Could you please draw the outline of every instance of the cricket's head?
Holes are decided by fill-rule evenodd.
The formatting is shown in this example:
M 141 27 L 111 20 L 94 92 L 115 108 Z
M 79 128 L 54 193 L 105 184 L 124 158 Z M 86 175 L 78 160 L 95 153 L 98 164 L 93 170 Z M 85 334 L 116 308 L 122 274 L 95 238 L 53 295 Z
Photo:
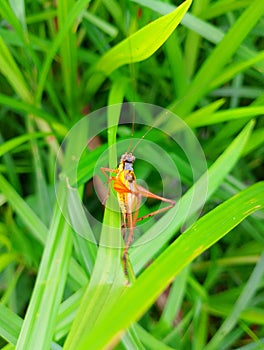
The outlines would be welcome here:
M 133 172 L 133 164 L 136 158 L 135 157 L 132 153 L 127 153 L 127 152 L 121 156 L 120 163 L 121 164 L 123 165 L 123 169 L 126 170 L 132 170 Z

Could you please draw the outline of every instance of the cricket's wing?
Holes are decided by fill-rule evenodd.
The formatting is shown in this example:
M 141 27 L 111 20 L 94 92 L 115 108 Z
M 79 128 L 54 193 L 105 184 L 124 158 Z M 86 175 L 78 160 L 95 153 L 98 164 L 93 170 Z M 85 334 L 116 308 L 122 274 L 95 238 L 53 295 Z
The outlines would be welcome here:
M 175 205 L 175 203 L 174 201 L 167 198 L 156 195 L 149 191 L 143 187 L 137 184 L 136 185 L 135 187 L 141 196 L 145 197 L 152 198 L 166 202 L 171 203 L 173 205 Z
M 127 193 L 131 193 L 131 191 L 123 182 L 116 178 L 114 178 L 114 188 L 116 192 L 120 194 Z

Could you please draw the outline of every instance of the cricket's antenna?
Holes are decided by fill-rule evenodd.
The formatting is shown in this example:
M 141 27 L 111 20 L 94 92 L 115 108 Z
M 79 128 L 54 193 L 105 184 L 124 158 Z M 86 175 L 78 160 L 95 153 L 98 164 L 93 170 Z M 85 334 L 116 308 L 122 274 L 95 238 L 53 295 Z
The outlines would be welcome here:
M 141 142 L 152 129 L 153 129 L 154 125 L 154 123 L 145 133 L 138 141 L 135 145 L 131 151 L 132 155 L 133 154 L 135 150 Z
M 132 140 L 134 136 L 135 128 L 135 104 L 134 104 L 136 97 L 136 91 L 137 87 L 135 75 L 135 65 L 133 59 L 133 49 L 131 43 L 130 37 L 128 37 L 128 45 L 130 53 L 130 76 L 132 92 L 132 111 L 131 130 L 131 135 L 128 151 L 128 153 L 132 146 Z
M 161 113 L 161 114 L 156 120 L 143 135 L 138 141 L 135 145 L 131 151 L 131 153 L 135 153 L 134 152 L 138 146 L 147 135 L 148 134 L 149 134 L 151 130 L 159 124 L 159 122 L 161 122 L 163 118 L 166 118 L 167 114 L 167 112 L 163 113 Z

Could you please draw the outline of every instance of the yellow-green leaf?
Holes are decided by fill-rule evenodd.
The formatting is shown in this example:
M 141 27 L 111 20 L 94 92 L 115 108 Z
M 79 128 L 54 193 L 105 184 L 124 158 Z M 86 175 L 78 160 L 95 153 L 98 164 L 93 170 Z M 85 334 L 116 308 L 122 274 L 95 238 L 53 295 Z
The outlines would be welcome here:
M 170 13 L 155 20 L 139 30 L 128 38 L 124 40 L 110 50 L 103 56 L 99 60 L 96 65 L 94 74 L 91 77 L 88 83 L 87 89 L 90 96 L 95 92 L 106 77 L 119 67 L 125 64 L 142 61 L 150 57 L 168 38 L 178 25 L 187 11 L 191 4 L 192 0 L 187 0 Z

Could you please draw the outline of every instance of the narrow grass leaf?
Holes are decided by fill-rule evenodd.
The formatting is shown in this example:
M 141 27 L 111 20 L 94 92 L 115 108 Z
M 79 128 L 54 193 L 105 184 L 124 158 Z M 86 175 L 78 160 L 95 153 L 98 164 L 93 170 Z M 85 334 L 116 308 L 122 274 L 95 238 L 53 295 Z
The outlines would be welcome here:
M 15 345 L 17 341 L 19 334 L 23 321 L 18 315 L 2 304 L 0 304 L 0 333 L 1 337 L 11 344 Z
M 244 71 L 255 64 L 259 62 L 264 61 L 264 51 L 260 51 L 262 52 L 258 53 L 253 57 L 249 59 L 244 61 L 236 62 L 232 64 L 225 69 L 222 70 L 220 75 L 218 76 L 213 80 L 212 81 L 210 85 L 210 89 L 212 90 L 221 85 L 222 85 L 233 78 L 236 75 Z
M 0 70 L 7 80 L 13 89 L 24 101 L 28 102 L 32 102 L 32 95 L 30 92 L 25 80 L 21 71 L 18 67 L 14 59 L 4 41 L 0 35 Z
M 186 122 L 192 127 L 197 127 L 215 124 L 223 122 L 237 120 L 235 119 L 245 118 L 249 119 L 253 117 L 262 116 L 264 113 L 264 107 L 242 107 L 238 108 L 231 109 L 218 111 L 214 113 L 210 114 L 204 114 L 202 117 L 199 112 L 199 111 L 194 113 L 190 116 L 186 118 Z M 199 118 L 196 118 L 198 114 Z
M 188 31 L 187 33 L 184 50 L 184 59 L 186 66 L 187 76 L 189 80 L 193 75 L 197 68 L 199 53 L 201 49 L 201 45 L 202 37 L 197 33 L 193 31 Z M 202 14 L 207 11 L 208 5 L 209 0 L 202 0 L 198 1 L 194 1 L 192 8 L 192 15 L 197 16 L 201 15 Z
M 19 215 L 21 219 L 24 223 L 29 229 L 35 238 L 44 244 L 47 234 L 48 230 L 47 228 L 35 213 L 14 189 L 2 175 L 0 175 L 0 185 L 1 191 L 5 196 L 10 204 L 13 208 L 15 212 Z
M 117 24 L 121 31 L 121 32 L 126 33 L 125 26 L 123 19 L 124 19 L 123 14 L 123 10 L 121 4 L 120 5 L 119 1 L 113 0 L 102 0 L 102 2 L 109 12 L 113 18 L 115 23 Z
M 56 37 L 53 41 L 39 74 L 39 79 L 37 87 L 36 95 L 36 99 L 37 103 L 40 103 L 43 91 L 45 86 L 46 80 L 52 61 L 64 39 L 69 30 L 73 27 L 74 23 L 81 14 L 85 7 L 89 4 L 90 0 L 78 0 L 71 9 L 67 17 L 64 22 L 63 26 L 60 28 L 58 33 Z
M 17 112 L 21 115 L 23 116 L 26 114 L 31 114 L 37 117 L 39 117 L 45 120 L 50 124 L 52 125 L 52 126 L 59 134 L 64 135 L 68 132 L 65 126 L 56 122 L 56 117 L 51 114 L 47 112 L 42 109 L 35 106 L 33 104 L 18 100 L 13 97 L 5 96 L 7 95 L 0 94 L 0 104 L 6 106 L 12 110 Z
M 54 337 L 55 341 L 58 341 L 65 336 L 66 336 L 69 331 L 71 323 L 73 322 L 76 312 L 77 309 L 80 303 L 80 301 L 84 293 L 85 289 L 84 287 L 79 289 L 78 290 L 78 291 L 73 294 L 64 301 L 62 302 L 60 306 L 55 329 L 55 333 Z
M 83 336 L 85 331 L 93 328 L 94 323 L 99 321 L 105 311 L 113 303 L 117 301 L 125 288 L 124 275 L 121 265 L 121 253 L 122 241 L 120 218 L 119 213 L 112 211 L 108 207 L 113 208 L 113 202 L 114 198 L 111 194 L 108 198 L 104 216 L 99 248 L 97 254 L 95 264 L 89 285 L 83 297 L 75 319 L 65 343 L 64 349 L 77 349 Z M 116 105 L 117 108 L 111 108 L 108 113 L 108 123 L 113 126 L 109 128 L 110 134 L 108 140 L 110 148 L 109 160 L 111 160 L 110 167 L 112 162 L 116 162 L 115 137 L 118 121 L 120 109 L 120 105 Z M 122 100 L 123 93 L 121 89 L 118 95 Z M 111 101 L 118 96 L 110 94 Z M 84 309 L 88 311 L 84 316 L 83 312 Z M 113 87 L 115 92 L 117 87 Z
M 65 96 L 66 100 L 65 103 L 67 110 L 68 115 L 73 118 L 78 110 L 77 95 L 78 88 L 76 90 L 77 78 L 77 39 L 76 34 L 74 30 L 68 30 L 65 34 L 64 39 L 61 44 L 60 50 L 62 74 L 63 84 L 65 91 Z M 59 28 L 63 28 L 63 27 L 68 20 L 68 16 L 75 3 L 75 0 L 58 0 L 58 18 Z
M 180 309 L 183 299 L 187 281 L 187 279 L 190 273 L 190 270 L 188 266 L 186 268 L 181 271 L 175 279 L 170 290 L 168 298 L 165 306 L 162 313 L 159 323 L 162 328 L 165 324 L 168 328 L 173 327 L 173 323 Z
M 243 151 L 243 155 L 244 155 L 248 154 L 257 149 L 264 144 L 264 128 L 259 128 L 253 132 L 250 138 L 250 142 L 246 145 Z
M 170 67 L 171 72 L 172 82 L 174 86 L 174 96 L 182 96 L 187 87 L 188 81 L 186 73 L 186 68 L 188 65 L 184 59 L 182 54 L 181 45 L 179 41 L 179 38 L 176 32 L 173 32 L 166 42 L 165 41 L 164 49 L 166 53 Z
M 103 229 L 101 233 L 101 238 L 93 273 L 87 289 L 81 301 L 77 314 L 65 343 L 64 348 L 66 350 L 78 348 L 84 333 L 93 328 L 94 324 L 99 321 L 99 320 L 105 312 L 112 304 L 117 302 L 122 294 L 125 287 L 124 276 L 121 266 L 121 251 L 119 247 L 121 246 L 120 217 L 119 213 L 114 213 L 106 208 L 105 213 Z M 111 195 L 107 202 L 111 201 Z
M 201 35 L 202 37 L 215 44 L 221 41 L 224 36 L 224 32 L 223 32 L 218 28 L 209 23 L 202 20 L 189 13 L 187 13 L 182 20 L 182 24 L 191 30 Z M 156 0 L 131 0 L 134 2 L 151 9 L 154 11 L 164 15 L 174 10 L 175 6 L 171 4 Z
M 224 104 L 225 100 L 223 99 L 219 99 L 209 104 L 204 107 L 200 108 L 197 110 L 188 115 L 185 119 L 185 122 L 190 126 L 196 123 L 202 122 L 204 119 L 208 118 L 217 110 Z
M 110 23 L 103 20 L 100 17 L 96 16 L 90 12 L 86 11 L 83 16 L 86 19 L 111 37 L 114 38 L 117 36 L 118 32 L 117 28 L 115 27 L 111 24 Z
M 60 209 L 56 206 L 50 230 L 47 239 L 35 286 L 20 334 L 18 340 L 16 349 L 33 349 L 38 348 L 49 350 L 51 343 L 59 307 L 66 280 L 71 253 L 71 247 L 72 243 L 71 236 L 71 231 L 65 222 Z
M 202 15 L 204 19 L 214 18 L 215 17 L 220 16 L 227 13 L 227 12 L 236 10 L 247 6 L 251 2 L 248 0 L 233 1 L 227 0 L 223 0 L 221 1 L 216 3 L 212 3 Z
M 247 306 L 249 302 L 259 287 L 262 278 L 264 274 L 264 254 L 263 252 L 243 290 L 236 302 L 230 314 L 223 323 L 212 338 L 205 348 L 205 350 L 212 350 L 217 348 L 221 348 L 221 343 L 225 337 L 234 327 L 238 321 L 239 317 L 242 312 Z
M 175 349 L 165 344 L 160 340 L 154 337 L 151 333 L 151 332 L 146 331 L 141 325 L 137 324 L 135 324 L 134 327 L 143 343 L 146 347 L 147 349 L 156 350 L 171 350 Z
M 133 324 L 126 332 L 121 339 L 122 344 L 126 347 L 124 348 L 130 349 L 145 350 L 145 345 L 144 347 L 143 343 L 138 335 L 138 331 L 137 333 Z
M 0 144 L 0 157 L 6 153 L 11 151 L 22 144 L 30 140 L 38 138 L 43 138 L 51 134 L 46 133 L 43 133 L 38 132 L 34 133 L 31 133 L 20 136 L 15 137 L 7 141 L 6 141 L 2 144 Z

